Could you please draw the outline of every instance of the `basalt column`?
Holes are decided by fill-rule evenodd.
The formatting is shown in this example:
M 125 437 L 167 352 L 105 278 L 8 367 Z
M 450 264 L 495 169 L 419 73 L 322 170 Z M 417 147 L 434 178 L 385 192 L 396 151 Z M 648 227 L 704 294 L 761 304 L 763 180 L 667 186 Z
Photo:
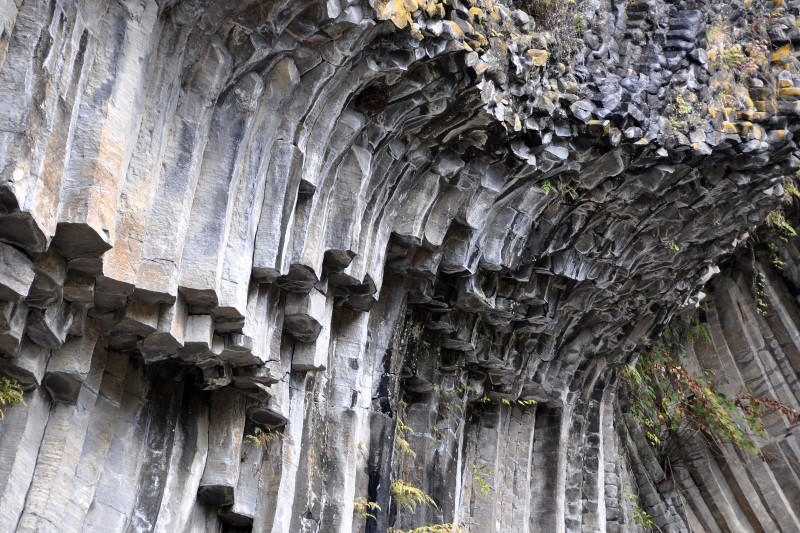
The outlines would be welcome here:
M 762 445 L 779 459 L 766 465 L 732 450 L 695 449 L 711 458 L 667 477 L 622 407 L 617 374 L 681 309 L 696 305 L 707 291 L 713 348 L 697 354 L 697 365 L 787 404 L 800 406 L 796 242 L 786 243 L 783 269 L 742 253 L 750 232 L 784 201 L 786 179 L 800 168 L 794 133 L 800 126 L 800 1 L 587 0 L 542 11 L 548 2 L 497 0 L 0 0 L 0 374 L 22 384 L 25 402 L 6 407 L 0 426 L 0 531 L 375 532 L 448 524 L 473 532 L 642 531 L 642 507 L 662 530 L 798 530 L 797 428 L 776 416 Z M 761 268 L 771 310 L 760 316 L 749 282 Z M 411 508 L 397 496 L 402 485 L 422 492 L 435 503 Z

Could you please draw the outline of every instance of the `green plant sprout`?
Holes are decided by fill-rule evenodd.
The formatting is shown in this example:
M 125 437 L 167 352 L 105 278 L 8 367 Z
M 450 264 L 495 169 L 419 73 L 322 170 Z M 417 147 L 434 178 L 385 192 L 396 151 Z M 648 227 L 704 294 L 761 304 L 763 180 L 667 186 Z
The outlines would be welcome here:
M 376 502 L 368 501 L 365 498 L 361 497 L 354 500 L 354 512 L 358 515 L 365 519 L 369 518 L 376 519 L 375 513 L 382 510 L 380 506 Z
M 22 390 L 20 384 L 15 380 L 4 377 L 0 377 L 0 419 L 4 419 L 5 413 L 4 408 L 20 403 L 24 405 L 25 404 Z
M 438 508 L 435 502 L 427 493 L 410 483 L 400 479 L 393 480 L 390 490 L 392 498 L 399 509 L 415 512 L 418 506 L 429 506 Z
M 491 493 L 493 489 L 489 483 L 485 480 L 484 474 L 486 469 L 486 465 L 478 466 L 474 464 L 472 466 L 472 471 L 473 479 L 478 486 L 479 490 L 482 494 L 487 494 Z
M 283 433 L 275 429 L 263 430 L 257 426 L 252 434 L 245 436 L 245 440 L 253 444 L 258 447 L 268 447 L 271 443 L 280 441 L 283 437 Z

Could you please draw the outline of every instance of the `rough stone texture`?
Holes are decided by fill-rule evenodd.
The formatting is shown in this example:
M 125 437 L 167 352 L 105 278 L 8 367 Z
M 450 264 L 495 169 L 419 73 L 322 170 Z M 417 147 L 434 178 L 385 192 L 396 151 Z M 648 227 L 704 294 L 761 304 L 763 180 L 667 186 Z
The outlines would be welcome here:
M 780 459 L 764 465 L 727 450 L 698 449 L 699 463 L 672 486 L 618 408 L 615 365 L 629 361 L 681 306 L 692 305 L 720 263 L 783 198 L 783 178 L 800 166 L 793 134 L 798 128 L 800 72 L 795 54 L 800 0 L 744 6 L 726 1 L 584 1 L 586 29 L 581 45 L 540 29 L 528 14 L 501 0 L 240 0 L 0 1 L 0 371 L 25 385 L 27 405 L 11 407 L 0 425 L 0 531 L 221 531 L 227 526 L 277 532 L 350 532 L 458 521 L 471 531 L 635 531 L 631 494 L 636 493 L 662 530 L 798 530 L 797 429 L 775 419 L 763 446 Z M 761 319 L 741 277 L 730 273 L 716 282 L 709 315 L 716 350 L 698 356 L 698 364 L 724 373 L 731 388 L 742 384 L 795 406 L 799 400 L 798 252 L 790 242 L 785 276 L 771 272 L 767 292 L 774 312 Z M 728 45 L 771 37 L 771 54 L 731 68 L 708 34 L 721 19 Z M 392 479 L 405 479 L 426 490 L 439 506 L 399 514 L 389 495 Z M 261 449 L 245 438 L 257 426 L 283 432 Z M 414 458 L 395 449 L 396 420 L 403 419 Z M 375 520 L 366 520 L 352 509 L 357 498 L 379 502 Z
M 629 469 L 638 487 L 639 499 L 652 515 L 655 525 L 665 530 L 688 529 L 695 531 L 794 531 L 800 529 L 800 518 L 797 514 L 799 493 L 797 481 L 798 427 L 779 413 L 771 413 L 765 420 L 766 435 L 753 437 L 768 460 L 762 461 L 730 446 L 713 446 L 698 437 L 687 443 L 688 460 L 678 464 L 672 476 L 667 475 L 647 444 L 640 429 L 617 410 L 617 444 L 626 448 Z M 798 317 L 797 282 L 796 267 L 776 269 L 767 255 L 752 258 L 748 252 L 737 257 L 711 284 L 711 296 L 704 307 L 703 318 L 709 329 L 712 342 L 688 346 L 687 360 L 694 372 L 708 371 L 723 393 L 733 398 L 747 389 L 757 396 L 775 399 L 796 410 L 800 407 L 798 392 Z M 800 258 L 796 242 L 790 242 L 780 253 L 790 264 L 797 265 Z M 754 289 L 753 274 L 762 275 L 763 287 Z M 757 312 L 757 297 L 767 304 L 764 313 Z

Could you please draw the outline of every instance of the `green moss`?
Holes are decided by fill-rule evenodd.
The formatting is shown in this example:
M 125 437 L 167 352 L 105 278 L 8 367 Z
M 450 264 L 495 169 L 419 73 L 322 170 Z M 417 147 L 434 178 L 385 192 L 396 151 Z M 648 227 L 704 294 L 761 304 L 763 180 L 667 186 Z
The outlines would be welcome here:
M 736 43 L 735 45 L 725 48 L 722 52 L 722 60 L 729 68 L 736 68 L 743 64 L 747 60 L 747 56 L 745 55 L 741 45 Z
M 762 316 L 766 316 L 769 309 L 769 305 L 764 288 L 765 284 L 765 278 L 763 273 L 759 273 L 754 277 L 753 286 L 753 291 L 756 303 L 757 312 Z
M 790 198 L 792 197 L 796 198 L 800 198 L 800 191 L 796 184 L 793 180 L 787 180 L 787 181 L 784 187 L 785 194 Z
M 585 36 L 587 18 L 584 12 L 578 11 L 575 16 L 575 25 L 574 29 L 577 36 L 581 38 Z
M 693 109 L 692 105 L 688 103 L 682 94 L 676 94 L 673 100 L 667 107 L 668 118 L 673 129 L 678 130 L 683 130 L 690 124 L 696 124 L 696 118 L 694 118 Z

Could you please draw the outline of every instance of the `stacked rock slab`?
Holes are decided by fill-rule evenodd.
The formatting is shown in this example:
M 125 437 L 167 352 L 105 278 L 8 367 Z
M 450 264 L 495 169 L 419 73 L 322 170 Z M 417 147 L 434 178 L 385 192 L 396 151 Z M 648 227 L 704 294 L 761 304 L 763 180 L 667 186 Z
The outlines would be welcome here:
M 495 0 L 228 0 L 0 1 L 0 371 L 24 385 L 26 404 L 9 408 L 0 426 L 0 531 L 218 531 L 234 528 L 279 532 L 379 531 L 454 522 L 471 531 L 630 531 L 640 529 L 628 493 L 638 494 L 661 529 L 796 529 L 796 431 L 776 420 L 767 445 L 787 455 L 780 465 L 757 465 L 726 450 L 727 469 L 705 463 L 670 486 L 618 411 L 615 366 L 629 359 L 682 306 L 693 304 L 719 262 L 783 199 L 783 178 L 800 167 L 793 133 L 798 129 L 800 72 L 795 54 L 800 0 L 766 3 L 598 0 L 581 4 L 581 27 L 545 32 L 526 11 L 530 3 Z M 752 336 L 741 340 L 729 301 L 746 298 L 735 276 L 723 290 L 714 346 L 743 369 L 732 377 L 796 404 L 794 303 L 776 274 L 772 318 L 747 317 Z M 399 511 L 390 494 L 394 480 L 404 480 L 430 493 L 438 506 Z M 374 519 L 353 511 L 356 501 L 375 501 Z M 409 444 L 405 454 L 395 448 L 399 430 Z M 270 438 L 253 443 L 256 427 Z M 755 330 L 773 334 L 761 344 Z

